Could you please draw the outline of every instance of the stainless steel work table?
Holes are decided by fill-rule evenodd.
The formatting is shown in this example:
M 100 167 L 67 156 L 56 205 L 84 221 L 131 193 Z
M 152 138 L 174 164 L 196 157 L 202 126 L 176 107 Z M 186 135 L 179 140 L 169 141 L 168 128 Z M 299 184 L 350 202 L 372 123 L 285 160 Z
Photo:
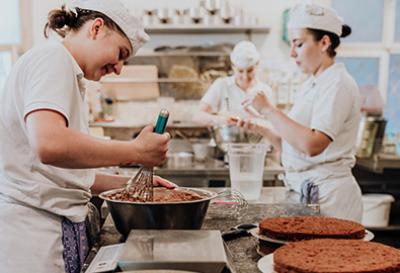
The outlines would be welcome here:
M 290 204 L 286 203 L 285 194 L 286 190 L 282 187 L 263 187 L 260 199 L 249 203 L 247 210 L 242 212 L 238 218 L 227 215 L 226 208 L 217 204 L 211 204 L 207 213 L 202 229 L 220 230 L 222 232 L 227 231 L 234 226 L 245 223 L 257 223 L 264 218 L 276 216 L 303 215 L 307 215 L 316 214 L 313 210 L 300 204 Z M 257 239 L 251 236 L 239 238 L 226 242 L 228 249 L 232 256 L 232 272 L 242 273 L 259 272 L 257 268 L 257 262 L 260 257 L 256 251 Z M 102 228 L 100 246 L 120 243 L 122 238 L 115 228 L 112 219 L 109 215 L 106 221 Z M 220 188 L 207 188 L 218 192 L 226 189 Z M 88 261 L 92 259 L 95 253 L 95 248 L 90 255 Z

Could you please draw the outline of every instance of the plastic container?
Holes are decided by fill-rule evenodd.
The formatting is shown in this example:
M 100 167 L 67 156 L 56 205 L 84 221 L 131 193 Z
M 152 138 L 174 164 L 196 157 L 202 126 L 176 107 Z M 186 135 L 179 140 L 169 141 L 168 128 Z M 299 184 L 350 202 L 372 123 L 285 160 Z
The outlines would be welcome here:
M 391 203 L 395 201 L 394 196 L 387 194 L 364 194 L 362 198 L 364 208 L 362 220 L 362 224 L 367 227 L 387 227 L 389 223 L 389 218 L 391 206 Z
M 266 145 L 262 144 L 229 144 L 228 148 L 230 180 L 232 189 L 240 192 L 246 200 L 256 200 L 260 197 L 263 180 L 264 164 L 266 153 Z

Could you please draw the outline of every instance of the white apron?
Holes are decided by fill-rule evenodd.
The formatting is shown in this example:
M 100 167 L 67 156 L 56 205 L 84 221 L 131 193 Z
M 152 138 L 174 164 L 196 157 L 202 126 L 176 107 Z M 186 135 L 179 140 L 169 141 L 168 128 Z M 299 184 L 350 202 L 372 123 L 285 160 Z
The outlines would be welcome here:
M 25 120 L 27 114 L 40 109 L 50 109 L 64 116 L 69 128 L 88 134 L 88 106 L 85 99 L 85 90 L 82 84 L 83 71 L 67 49 L 60 42 L 50 42 L 42 46 L 31 49 L 18 59 L 8 77 L 4 87 L 0 92 L 0 100 L 2 104 L 0 108 L 0 267 L 0 273 L 64 273 L 62 233 L 62 216 L 74 222 L 80 222 L 85 220 L 88 210 L 87 204 L 91 197 L 90 188 L 94 181 L 95 175 L 94 170 L 84 169 L 65 169 L 43 164 L 38 157 L 36 151 L 30 146 Z
M 0 196 L 0 226 L 0 261 L 1 267 L 0 272 L 9 273 L 65 273 L 63 257 L 63 250 L 61 224 L 61 218 L 51 213 L 41 210 L 24 206 L 6 201 Z
M 356 181 L 353 176 L 345 176 L 340 178 L 332 178 L 318 183 L 319 193 L 319 202 L 321 215 L 355 221 L 361 223 L 363 210 L 363 205 L 361 197 L 362 196 L 361 191 Z M 289 203 L 298 203 L 300 199 L 300 192 L 295 190 L 288 185 L 287 184 L 288 189 L 287 196 Z
M 291 201 L 299 202 L 303 182 L 307 181 L 317 186 L 319 190 L 319 201 L 321 214 L 334 217 L 352 220 L 360 222 L 362 215 L 362 206 L 361 191 L 351 172 L 355 162 L 354 150 L 360 118 L 360 96 L 356 83 L 348 73 L 343 64 L 334 64 L 317 77 L 311 77 L 303 86 L 289 115 L 292 119 L 308 128 L 322 132 L 332 140 L 328 147 L 320 154 L 312 157 L 302 153 L 283 140 L 282 145 L 282 162 L 285 169 L 285 184 L 291 190 L 290 197 Z

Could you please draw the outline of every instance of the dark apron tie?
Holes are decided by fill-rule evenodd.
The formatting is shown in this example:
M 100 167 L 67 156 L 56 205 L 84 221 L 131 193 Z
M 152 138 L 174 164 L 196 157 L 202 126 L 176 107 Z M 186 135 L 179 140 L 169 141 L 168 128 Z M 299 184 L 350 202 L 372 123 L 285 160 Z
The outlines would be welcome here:
M 62 239 L 64 248 L 63 252 L 63 256 L 65 265 L 65 269 L 66 273 L 80 273 L 81 269 L 89 250 L 88 239 L 87 237 L 85 221 L 83 222 L 75 223 L 64 217 L 63 216 L 62 223 Z
M 305 180 L 302 184 L 301 187 L 301 191 L 300 202 L 307 205 L 310 204 L 318 204 L 319 202 L 319 187 L 309 180 Z

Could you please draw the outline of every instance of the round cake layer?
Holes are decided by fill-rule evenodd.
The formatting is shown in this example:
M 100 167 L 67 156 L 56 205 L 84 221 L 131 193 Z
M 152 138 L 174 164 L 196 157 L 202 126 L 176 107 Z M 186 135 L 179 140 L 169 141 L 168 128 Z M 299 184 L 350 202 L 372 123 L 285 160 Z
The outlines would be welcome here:
M 318 238 L 332 238 L 355 239 L 362 239 L 365 235 L 365 228 L 360 224 L 352 221 L 339 219 L 330 217 L 314 216 L 296 216 L 292 217 L 281 217 L 264 219 L 259 225 L 260 234 L 267 236 L 271 238 L 289 241 L 293 241 Z
M 281 247 L 274 252 L 274 270 L 279 273 L 324 273 L 328 272 L 337 273 L 391 273 L 400 272 L 400 250 L 378 243 L 356 240 L 334 239 L 316 239 L 297 242 L 293 242 Z

